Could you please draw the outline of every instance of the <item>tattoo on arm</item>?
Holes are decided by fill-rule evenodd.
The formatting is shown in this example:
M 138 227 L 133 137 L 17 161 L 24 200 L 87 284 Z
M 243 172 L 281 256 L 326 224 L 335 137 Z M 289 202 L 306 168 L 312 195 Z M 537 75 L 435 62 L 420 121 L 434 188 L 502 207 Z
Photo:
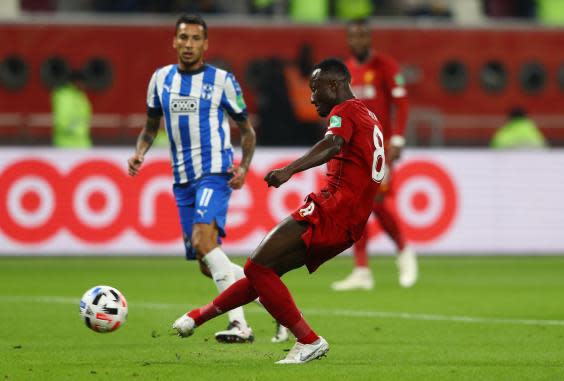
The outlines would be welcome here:
M 137 151 L 143 154 L 147 152 L 152 145 L 155 138 L 158 132 L 160 125 L 160 117 L 156 118 L 148 117 L 145 126 L 141 132 L 138 138 L 137 143 Z
M 146 133 L 143 133 L 141 136 L 141 137 L 145 143 L 146 142 L 149 146 L 151 146 L 154 140 L 154 137 Z
M 253 128 L 249 121 L 246 120 L 241 122 L 237 122 L 241 135 L 241 140 L 242 158 L 240 166 L 246 169 L 248 169 L 250 165 L 252 158 L 254 154 L 256 143 L 256 136 Z

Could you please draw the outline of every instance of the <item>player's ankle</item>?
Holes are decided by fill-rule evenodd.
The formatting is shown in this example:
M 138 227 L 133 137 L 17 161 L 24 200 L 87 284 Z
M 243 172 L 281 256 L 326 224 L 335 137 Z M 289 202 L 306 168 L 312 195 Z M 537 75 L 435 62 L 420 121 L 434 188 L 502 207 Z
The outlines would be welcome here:
M 313 331 L 310 331 L 308 334 L 303 337 L 299 338 L 298 339 L 297 341 L 303 344 L 311 344 L 319 340 L 319 336 Z

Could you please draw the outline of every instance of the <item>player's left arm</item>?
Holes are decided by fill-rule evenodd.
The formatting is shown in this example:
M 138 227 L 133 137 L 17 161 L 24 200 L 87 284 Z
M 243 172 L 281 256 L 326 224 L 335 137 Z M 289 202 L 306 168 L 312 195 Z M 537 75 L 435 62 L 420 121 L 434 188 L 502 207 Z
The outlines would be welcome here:
M 269 187 L 273 186 L 277 188 L 290 179 L 292 175 L 303 171 L 326 163 L 337 154 L 338 154 L 345 143 L 345 139 L 339 135 L 331 134 L 326 134 L 324 138 L 317 143 L 304 155 L 282 168 L 273 170 L 267 174 L 264 178 Z
M 255 150 L 256 142 L 256 136 L 253 128 L 248 119 L 248 113 L 242 90 L 239 84 L 232 73 L 228 73 L 226 77 L 224 92 L 221 102 L 221 105 L 235 122 L 239 129 L 241 136 L 242 159 L 239 165 L 230 167 L 228 170 L 233 176 L 228 183 L 232 189 L 240 189 L 244 184 L 246 175 L 248 171 Z
M 390 92 L 391 105 L 392 109 L 391 128 L 392 133 L 391 137 L 385 137 L 389 142 L 387 156 L 392 162 L 398 159 L 401 155 L 402 150 L 405 144 L 405 131 L 407 123 L 408 113 L 408 101 L 407 92 L 405 86 L 405 81 L 401 73 L 399 65 L 395 61 L 389 60 L 387 67 L 387 74 L 386 76 L 388 88 Z
M 241 137 L 242 160 L 238 166 L 233 166 L 228 171 L 234 175 L 229 181 L 229 186 L 233 189 L 240 189 L 244 184 L 246 175 L 253 157 L 256 145 L 256 135 L 252 126 L 248 119 L 239 121 L 235 121 L 239 129 Z

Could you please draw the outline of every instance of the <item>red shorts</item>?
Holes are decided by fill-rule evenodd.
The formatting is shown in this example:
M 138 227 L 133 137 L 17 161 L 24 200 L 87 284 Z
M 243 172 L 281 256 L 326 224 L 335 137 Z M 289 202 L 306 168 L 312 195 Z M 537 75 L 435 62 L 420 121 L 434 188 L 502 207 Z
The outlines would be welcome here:
M 334 224 L 339 217 L 327 212 L 323 206 L 323 200 L 313 194 L 307 197 L 306 201 L 299 209 L 292 213 L 292 218 L 297 221 L 306 221 L 309 225 L 307 230 L 302 234 L 302 238 L 307 248 L 306 266 L 309 272 L 313 273 L 320 265 L 339 254 L 351 246 L 354 242 L 349 232 L 343 228 Z M 316 200 L 312 200 L 312 195 Z

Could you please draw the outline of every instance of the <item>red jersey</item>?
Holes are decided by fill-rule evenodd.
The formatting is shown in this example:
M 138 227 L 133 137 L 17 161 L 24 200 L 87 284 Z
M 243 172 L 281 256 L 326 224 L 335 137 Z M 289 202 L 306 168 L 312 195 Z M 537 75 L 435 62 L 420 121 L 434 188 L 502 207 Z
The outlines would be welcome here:
M 325 211 L 335 219 L 335 224 L 349 232 L 354 240 L 358 240 L 361 236 L 368 218 L 372 211 L 373 200 L 385 171 L 384 144 L 379 121 L 373 113 L 360 101 L 356 99 L 350 99 L 334 107 L 328 117 L 329 123 L 326 134 L 338 135 L 344 139 L 345 143 L 340 152 L 327 163 L 327 182 L 320 192 L 310 195 L 314 201 L 322 205 Z
M 359 63 L 353 56 L 345 62 L 352 76 L 351 86 L 356 97 L 364 102 L 369 109 L 375 113 L 382 125 L 384 137 L 387 143 L 394 134 L 403 137 L 406 125 L 408 109 L 407 94 L 404 85 L 404 81 L 398 63 L 392 58 L 386 55 L 378 53 L 371 56 L 363 63 Z M 392 112 L 394 112 L 394 117 L 392 123 Z

